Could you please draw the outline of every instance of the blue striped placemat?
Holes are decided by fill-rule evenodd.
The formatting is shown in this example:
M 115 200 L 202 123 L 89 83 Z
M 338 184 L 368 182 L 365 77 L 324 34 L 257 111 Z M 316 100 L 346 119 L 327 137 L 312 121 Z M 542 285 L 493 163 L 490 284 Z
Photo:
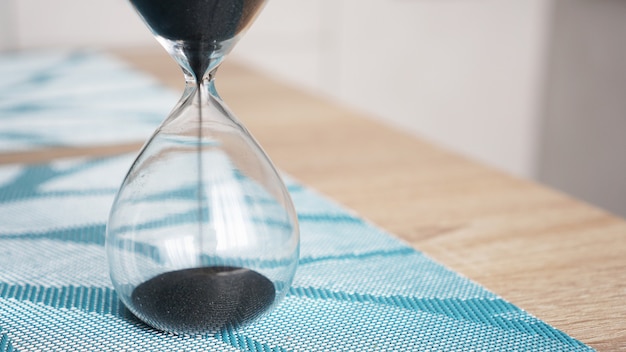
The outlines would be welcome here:
M 157 84 L 155 80 L 102 53 L 90 52 L 64 52 L 31 51 L 0 55 L 0 153 L 20 151 L 49 147 L 102 145 L 145 141 L 172 108 L 180 95 Z
M 94 160 L 77 159 L 60 160 L 40 165 L 13 165 L 0 167 L 0 351 L 192 350 L 213 351 L 377 351 L 583 351 L 589 348 L 474 283 L 458 275 L 311 190 L 292 181 L 287 184 L 298 210 L 301 229 L 301 260 L 293 286 L 282 304 L 271 314 L 256 324 L 237 331 L 224 331 L 213 336 L 195 337 L 174 336 L 159 332 L 136 320 L 121 304 L 109 280 L 104 249 L 105 220 L 115 191 L 131 161 L 131 156 L 124 156 Z
M 287 178 L 288 187 L 298 211 L 301 229 L 301 259 L 294 283 L 283 303 L 258 323 L 236 331 L 226 330 L 214 335 L 197 337 L 179 336 L 159 332 L 138 321 L 120 303 L 109 279 L 104 249 L 105 221 L 115 192 L 132 160 L 130 155 L 98 159 L 64 159 L 38 165 L 0 165 L 0 351 L 406 351 L 586 351 L 591 349 L 476 284 L 462 277 L 308 188 Z M 46 118 L 28 125 L 29 133 L 20 135 L 18 126 L 0 135 L 6 147 L 15 142 L 22 148 L 52 145 L 83 145 L 73 134 L 48 135 Z M 119 80 L 145 79 L 106 57 L 95 54 L 49 55 L 65 66 L 70 59 L 98 67 L 99 63 L 113 71 L 120 70 Z M 23 108 L 9 107 L 3 100 L 2 120 L 12 121 L 25 114 Z M 145 100 L 158 102 L 164 90 L 150 82 L 153 97 Z M 111 114 L 116 123 L 93 122 L 101 128 L 119 126 L 119 115 Z M 71 100 L 73 95 L 71 87 L 65 87 L 64 97 Z M 49 109 L 51 104 L 40 105 L 41 112 Z M 93 112 L 96 108 L 85 105 L 82 109 Z M 60 116 L 64 107 L 55 105 Z M 36 62 L 46 61 L 41 58 L 32 58 Z

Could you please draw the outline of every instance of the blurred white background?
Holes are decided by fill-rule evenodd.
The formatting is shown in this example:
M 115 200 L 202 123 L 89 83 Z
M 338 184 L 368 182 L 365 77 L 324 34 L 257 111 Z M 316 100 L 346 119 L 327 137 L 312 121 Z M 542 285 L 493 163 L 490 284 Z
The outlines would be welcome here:
M 270 73 L 274 76 L 352 106 L 403 130 L 516 175 L 544 183 L 626 217 L 626 77 L 626 1 L 620 0 L 271 0 L 261 16 L 232 54 L 235 58 Z M 122 0 L 0 0 L 0 50 L 79 47 L 132 47 L 152 45 L 154 40 L 127 2 Z

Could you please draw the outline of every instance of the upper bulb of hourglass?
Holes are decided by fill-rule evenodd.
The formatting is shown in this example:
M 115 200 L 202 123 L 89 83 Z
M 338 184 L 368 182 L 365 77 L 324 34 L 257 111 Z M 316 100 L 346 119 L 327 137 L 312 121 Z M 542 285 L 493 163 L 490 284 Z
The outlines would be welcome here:
M 228 53 L 251 24 L 268 0 L 130 0 L 137 11 L 159 41 L 184 70 L 193 75 L 199 81 L 203 75 L 219 65 L 224 56 Z
M 224 328 L 233 328 L 250 323 L 265 314 L 285 296 L 295 273 L 299 251 L 299 234 L 296 214 L 285 186 L 269 159 L 249 133 L 227 108 L 217 94 L 211 74 L 197 81 L 189 81 L 183 97 L 143 148 L 127 175 L 115 199 L 108 222 L 106 246 L 111 278 L 120 299 L 140 319 L 156 328 L 176 333 L 193 334 L 213 333 Z M 135 6 L 155 32 L 169 36 L 173 33 L 186 32 L 185 26 L 173 28 L 161 22 L 160 15 L 184 16 L 180 13 L 167 11 L 171 7 L 189 5 L 193 11 L 207 11 L 210 5 L 230 7 L 228 12 L 212 14 L 234 20 L 230 6 L 238 6 L 245 13 L 264 1 L 158 0 L 132 0 Z M 196 77 L 202 77 L 197 69 L 208 69 L 213 73 L 211 50 L 197 57 L 200 67 L 189 60 L 189 51 L 198 41 L 182 40 L 182 55 L 188 66 L 182 68 Z M 215 33 L 223 33 L 218 28 L 241 28 L 223 19 L 206 28 L 216 32 L 203 38 L 217 38 L 206 47 L 220 42 Z

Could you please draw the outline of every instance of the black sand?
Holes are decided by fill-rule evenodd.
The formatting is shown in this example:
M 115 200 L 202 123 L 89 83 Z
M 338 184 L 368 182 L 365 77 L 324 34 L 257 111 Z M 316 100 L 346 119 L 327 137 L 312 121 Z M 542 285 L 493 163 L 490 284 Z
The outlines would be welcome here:
M 260 315 L 271 306 L 275 298 L 275 288 L 271 281 L 264 276 L 249 269 L 234 267 L 204 267 L 168 272 L 157 276 L 137 286 L 132 293 L 132 301 L 145 320 L 155 327 L 171 332 L 196 334 L 201 333 L 213 333 L 227 327 L 236 327 L 252 320 Z
M 208 65 L 210 53 L 220 50 L 223 42 L 233 38 L 249 25 L 267 0 L 129 0 L 156 34 L 173 41 L 183 43 L 183 49 L 189 61 L 190 67 L 197 79 L 203 76 Z
M 168 39 L 174 40 L 212 42 L 218 42 L 231 39 L 249 24 L 266 0 L 130 0 L 137 10 L 156 33 Z

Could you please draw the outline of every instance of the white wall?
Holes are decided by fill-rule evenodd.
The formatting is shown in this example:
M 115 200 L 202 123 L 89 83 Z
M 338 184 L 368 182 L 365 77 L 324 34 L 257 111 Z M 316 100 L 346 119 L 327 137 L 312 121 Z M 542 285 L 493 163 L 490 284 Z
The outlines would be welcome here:
M 11 23 L 12 28 L 8 30 L 0 29 L 5 35 L 12 37 L 7 44 L 5 40 L 3 47 L 7 49 L 14 49 L 81 46 L 85 47 L 142 45 L 152 39 L 148 31 L 138 18 L 127 1 L 121 0 L 56 0 L 52 1 L 40 0 L 0 0 L 0 11 L 6 8 L 7 12 L 1 11 L 0 20 L 4 23 Z
M 547 85 L 541 143 L 538 180 L 626 217 L 626 115 L 626 0 L 558 0 L 554 18 L 549 70 L 546 79 Z
M 320 0 L 316 1 L 272 0 L 249 36 L 243 40 L 235 54 L 285 79 L 291 80 L 328 94 L 390 123 L 447 147 L 521 176 L 531 177 L 535 174 L 537 131 L 541 100 L 543 73 L 550 1 L 542 0 L 401 1 L 377 0 Z
M 341 4 L 344 0 L 270 0 L 262 13 L 249 31 L 235 48 L 232 54 L 239 60 L 244 61 L 268 71 L 278 78 L 284 80 L 315 89 L 323 88 L 323 63 L 327 58 L 335 55 L 336 49 L 330 47 L 325 37 L 334 35 L 328 32 L 327 26 L 335 20 L 332 12 L 327 10 L 327 5 L 335 3 Z
M 343 28 L 340 97 L 390 120 L 395 124 L 448 147 L 513 173 L 528 177 L 533 176 L 539 112 L 544 43 L 547 27 L 547 0 L 421 1 L 347 0 L 344 8 L 345 22 Z
M 0 0 L 0 50 L 7 49 L 15 47 L 16 31 L 14 20 L 14 11 L 13 0 Z

